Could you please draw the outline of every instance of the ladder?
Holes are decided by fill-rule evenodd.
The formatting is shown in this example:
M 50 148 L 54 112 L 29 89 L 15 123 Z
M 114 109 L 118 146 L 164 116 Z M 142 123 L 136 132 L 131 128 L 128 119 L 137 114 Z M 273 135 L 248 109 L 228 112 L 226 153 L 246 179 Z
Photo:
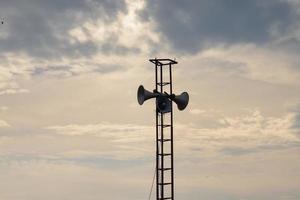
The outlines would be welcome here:
M 174 163 L 173 132 L 173 104 L 171 101 L 171 108 L 170 112 L 166 113 L 162 113 L 156 108 L 156 200 L 174 200 Z M 155 64 L 155 88 L 157 92 L 172 94 L 172 65 L 178 63 L 174 60 L 168 59 L 159 59 L 156 58 L 148 60 L 154 64 Z

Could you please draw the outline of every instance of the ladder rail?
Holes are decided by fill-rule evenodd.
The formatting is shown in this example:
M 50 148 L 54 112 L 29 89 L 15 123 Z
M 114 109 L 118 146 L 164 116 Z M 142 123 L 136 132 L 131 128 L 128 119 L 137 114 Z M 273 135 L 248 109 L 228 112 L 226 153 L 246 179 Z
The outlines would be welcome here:
M 156 200 L 160 200 L 167 199 L 174 200 L 174 164 L 173 133 L 173 104 L 171 101 L 171 108 L 170 115 L 166 115 L 169 113 L 160 113 L 156 108 Z M 151 59 L 150 61 L 155 64 L 155 89 L 162 93 L 167 92 L 168 94 L 172 94 L 172 65 L 178 63 L 169 59 L 163 61 L 171 61 L 167 64 L 162 64 L 160 59 Z M 169 75 L 169 80 L 164 80 L 164 69 L 170 71 L 165 75 Z M 164 194 L 169 191 L 169 194 Z M 165 124 L 166 120 L 169 122 Z M 168 189 L 164 187 L 168 187 Z

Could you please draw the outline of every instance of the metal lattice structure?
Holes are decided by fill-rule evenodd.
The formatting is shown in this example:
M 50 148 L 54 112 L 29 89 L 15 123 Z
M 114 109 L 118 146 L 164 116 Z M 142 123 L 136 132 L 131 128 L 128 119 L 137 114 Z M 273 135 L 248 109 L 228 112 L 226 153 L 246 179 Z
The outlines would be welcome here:
M 156 108 L 156 199 L 158 200 L 169 199 L 174 200 L 174 159 L 173 136 L 173 105 L 171 102 L 171 111 L 168 113 L 162 113 Z M 169 59 L 150 59 L 150 63 L 151 62 L 155 64 L 155 89 L 161 93 L 165 93 L 172 94 L 172 65 L 177 63 L 176 61 Z M 165 80 L 167 76 L 164 76 L 164 72 L 167 72 L 168 80 Z M 170 119 L 164 119 L 168 117 Z
M 156 98 L 156 200 L 168 200 L 166 199 L 174 200 L 174 150 L 173 139 L 174 141 L 173 132 L 173 102 L 176 103 L 179 110 L 184 110 L 188 104 L 189 98 L 188 93 L 184 92 L 179 95 L 173 94 L 172 72 L 172 68 L 174 64 L 178 64 L 175 60 L 169 59 L 157 59 L 157 58 L 148 60 L 155 65 L 155 88 L 152 92 L 145 90 L 142 85 L 139 86 L 137 96 L 138 101 L 141 106 L 147 99 Z

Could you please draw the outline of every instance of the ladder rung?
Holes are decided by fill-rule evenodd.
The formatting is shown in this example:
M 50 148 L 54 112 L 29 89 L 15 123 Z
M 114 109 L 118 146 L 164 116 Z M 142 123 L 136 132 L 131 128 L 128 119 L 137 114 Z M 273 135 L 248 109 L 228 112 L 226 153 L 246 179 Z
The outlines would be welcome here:
M 161 82 L 163 83 L 159 82 L 158 81 L 157 85 L 162 86 L 164 86 L 170 84 L 170 82 Z
M 160 124 L 157 126 L 162 126 L 163 128 L 170 127 L 172 126 L 170 124 L 164 125 L 160 125 Z
M 172 153 L 168 153 L 160 154 L 160 153 L 157 155 L 164 156 L 170 156 L 171 154 Z
M 171 183 L 158 183 L 158 185 L 171 185 Z
M 167 142 L 172 140 L 170 139 L 163 139 L 163 143 L 164 142 Z M 162 141 L 161 139 L 158 139 L 158 141 Z
M 166 171 L 167 170 L 171 170 L 171 168 L 165 168 L 161 169 L 163 168 L 158 168 L 158 170 L 161 170 Z
M 163 200 L 172 199 L 172 197 L 168 197 L 164 198 L 158 198 L 159 200 Z

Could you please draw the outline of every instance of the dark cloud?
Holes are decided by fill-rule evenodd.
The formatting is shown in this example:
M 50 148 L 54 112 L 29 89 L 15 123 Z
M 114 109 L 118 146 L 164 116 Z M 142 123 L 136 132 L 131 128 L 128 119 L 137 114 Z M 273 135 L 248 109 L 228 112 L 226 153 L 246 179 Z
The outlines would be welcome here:
M 295 121 L 293 127 L 294 129 L 295 127 L 298 131 L 299 134 L 300 132 L 300 112 L 298 113 L 297 114 L 295 118 Z
M 246 147 L 226 147 L 221 149 L 220 152 L 226 155 L 237 156 L 241 156 L 249 154 L 258 153 L 266 151 L 271 151 L 282 150 L 292 148 L 298 148 L 300 147 L 300 143 L 298 142 L 288 142 L 290 143 L 282 144 L 273 144 L 257 145 L 259 146 L 244 148 Z
M 124 55 L 128 53 L 136 53 L 136 54 L 140 52 L 140 49 L 138 48 L 129 48 L 125 46 L 113 43 L 114 42 L 106 42 L 102 45 L 101 46 L 101 52 L 106 53 L 104 54 L 109 54 Z
M 103 64 L 97 64 L 90 62 L 85 62 L 83 63 L 77 63 L 73 65 L 75 66 L 63 65 L 58 65 L 38 66 L 36 67 L 31 70 L 30 74 L 34 76 L 49 75 L 55 76 L 58 77 L 75 76 L 85 72 L 88 73 L 94 72 L 103 74 L 105 73 L 109 73 L 117 70 L 121 70 L 123 68 L 119 65 L 117 65 L 111 64 L 113 65 Z M 76 69 L 79 66 L 77 65 L 84 66 L 84 69 L 80 69 L 78 73 Z
M 274 50 L 284 52 L 292 56 L 298 57 L 300 50 L 300 38 L 296 38 L 295 36 L 291 36 L 283 39 L 279 41 L 274 44 L 270 45 L 270 47 L 269 48 Z M 298 69 L 299 71 L 299 63 L 297 62 L 296 61 L 295 66 L 290 66 L 297 70 Z
M 218 43 L 229 44 L 240 42 L 248 42 L 260 44 L 269 41 L 271 37 L 270 30 L 275 24 L 278 30 L 285 30 L 295 19 L 295 13 L 291 5 L 287 2 L 276 0 L 272 1 L 264 0 L 245 1 L 235 0 L 222 1 L 212 0 L 202 0 L 198 1 L 190 0 L 185 1 L 177 0 L 149 0 L 145 9 L 141 14 L 142 18 L 145 20 L 153 19 L 156 23 L 157 27 L 157 31 L 162 32 L 166 39 L 177 51 L 193 53 L 198 51 L 207 46 Z
M 296 133 L 300 135 L 300 105 L 299 105 L 297 106 L 296 106 L 292 109 L 295 115 L 293 124 L 291 128 L 294 130 L 295 130 Z
M 118 1 L 102 0 L 92 0 L 88 1 L 76 0 L 55 0 L 51 1 L 43 0 L 27 0 L 21 1 L 13 0 L 11 1 L 5 0 L 0 2 L 0 12 L 6 22 L 1 28 L 0 33 L 5 36 L 0 38 L 0 52 L 18 52 L 25 53 L 33 57 L 52 58 L 58 58 L 62 56 L 88 56 L 93 54 L 99 50 L 98 45 L 90 41 L 82 42 L 71 42 L 68 36 L 68 31 L 75 27 L 80 26 L 85 20 L 95 20 L 100 18 L 107 23 L 113 22 L 116 18 L 118 12 L 127 12 L 126 3 L 122 0 Z

